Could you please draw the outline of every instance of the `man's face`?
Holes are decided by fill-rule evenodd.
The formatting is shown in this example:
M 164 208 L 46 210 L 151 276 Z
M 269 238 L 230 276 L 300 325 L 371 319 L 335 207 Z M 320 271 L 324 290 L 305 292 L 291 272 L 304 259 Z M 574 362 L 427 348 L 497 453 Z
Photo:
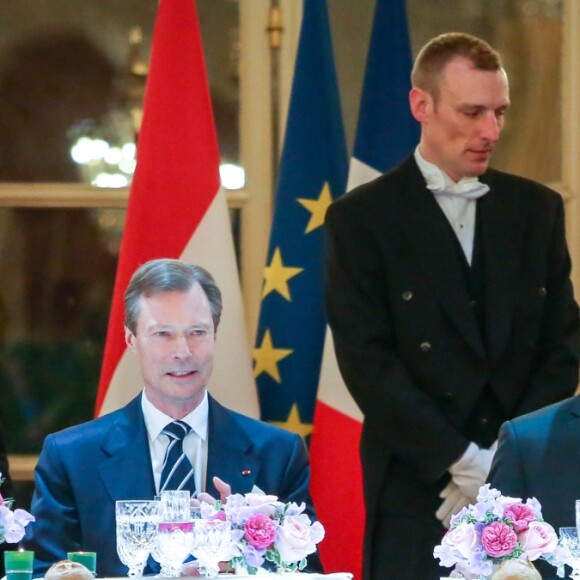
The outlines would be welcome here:
M 201 401 L 213 367 L 215 336 L 209 301 L 200 285 L 196 284 L 188 292 L 166 291 L 148 297 L 140 296 L 136 334 L 125 328 L 126 345 L 138 356 L 147 398 L 160 410 L 176 419 L 180 419 L 194 409 Z
M 483 71 L 474 68 L 468 59 L 457 57 L 447 64 L 441 77 L 439 98 L 436 104 L 431 95 L 420 89 L 414 88 L 410 94 L 412 112 L 422 125 L 420 152 L 426 160 L 436 165 L 455 181 L 459 181 L 462 177 L 475 177 L 485 172 L 504 123 L 504 115 L 510 103 L 508 80 L 504 71 Z

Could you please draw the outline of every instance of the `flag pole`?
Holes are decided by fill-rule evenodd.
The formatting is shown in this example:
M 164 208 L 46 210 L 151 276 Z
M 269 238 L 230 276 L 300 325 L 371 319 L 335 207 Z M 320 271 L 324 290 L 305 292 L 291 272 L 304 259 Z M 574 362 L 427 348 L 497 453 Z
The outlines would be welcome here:
M 282 42 L 283 29 L 282 22 L 282 12 L 279 4 L 279 0 L 271 0 L 267 30 L 269 39 L 270 55 L 271 104 L 271 109 L 272 163 L 272 168 L 273 184 L 277 183 L 279 164 L 280 130 L 280 50 Z M 274 196 L 275 187 L 272 190 L 272 199 Z

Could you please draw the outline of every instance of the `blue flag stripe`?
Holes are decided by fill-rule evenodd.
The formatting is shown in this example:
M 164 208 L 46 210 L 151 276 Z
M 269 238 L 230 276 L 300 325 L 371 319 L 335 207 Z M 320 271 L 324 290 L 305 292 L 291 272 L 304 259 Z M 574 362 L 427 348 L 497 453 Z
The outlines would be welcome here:
M 406 4 L 405 0 L 377 0 L 365 74 L 354 148 L 354 157 L 382 173 L 396 166 L 412 151 L 419 141 L 419 126 L 410 113 L 408 95 L 411 87 L 410 78 L 412 67 L 412 57 L 407 23 Z

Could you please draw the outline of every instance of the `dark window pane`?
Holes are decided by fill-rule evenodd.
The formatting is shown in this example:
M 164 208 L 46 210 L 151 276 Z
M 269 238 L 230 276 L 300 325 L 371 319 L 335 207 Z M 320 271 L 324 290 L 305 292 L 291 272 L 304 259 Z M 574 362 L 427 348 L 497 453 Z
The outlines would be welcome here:
M 44 437 L 51 432 L 92 418 L 109 313 L 117 259 L 118 233 L 111 213 L 118 212 L 121 226 L 123 217 L 122 210 L 107 210 L 107 220 L 99 219 L 101 210 L 75 209 L 5 209 L 0 209 L 0 222 L 3 235 L 3 247 L 0 257 L 0 391 L 2 395 L 0 417 L 10 453 L 38 452 Z

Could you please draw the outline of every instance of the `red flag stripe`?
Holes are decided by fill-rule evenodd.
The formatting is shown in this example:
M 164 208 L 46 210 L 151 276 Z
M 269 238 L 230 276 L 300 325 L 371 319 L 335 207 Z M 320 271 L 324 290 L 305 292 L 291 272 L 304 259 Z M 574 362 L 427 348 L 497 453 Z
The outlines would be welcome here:
M 364 504 L 360 461 L 358 453 L 352 450 L 358 450 L 362 427 L 360 422 L 326 404 L 319 399 L 316 405 L 314 421 L 315 435 L 312 439 L 310 452 L 312 464 L 316 466 L 312 473 L 312 479 L 310 488 L 317 511 L 317 517 L 326 528 L 326 536 L 319 548 L 321 559 L 326 573 L 338 572 L 347 570 L 353 573 L 356 579 L 362 578 L 362 555 L 365 509 Z

